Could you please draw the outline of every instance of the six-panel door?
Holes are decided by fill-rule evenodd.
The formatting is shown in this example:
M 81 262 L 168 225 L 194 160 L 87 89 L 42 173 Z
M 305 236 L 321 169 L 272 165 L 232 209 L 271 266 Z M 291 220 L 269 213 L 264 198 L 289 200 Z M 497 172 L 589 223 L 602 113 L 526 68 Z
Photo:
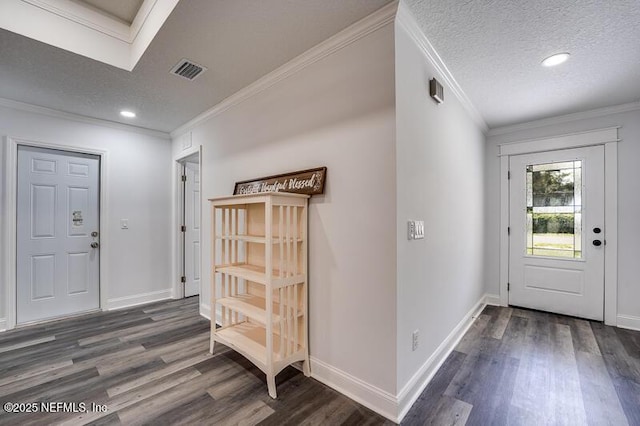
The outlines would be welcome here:
M 30 147 L 20 146 L 18 152 L 17 255 L 17 324 L 59 317 L 94 310 L 99 307 L 99 194 L 99 156 Z

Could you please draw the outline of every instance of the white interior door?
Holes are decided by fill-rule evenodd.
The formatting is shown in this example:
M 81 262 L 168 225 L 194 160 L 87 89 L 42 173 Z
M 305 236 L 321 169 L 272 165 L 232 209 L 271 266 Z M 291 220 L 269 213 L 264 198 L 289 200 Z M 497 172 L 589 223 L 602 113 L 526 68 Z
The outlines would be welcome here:
M 604 308 L 604 267 L 605 243 L 604 214 L 604 146 L 589 147 L 522 155 L 511 156 L 509 162 L 510 173 L 509 304 L 597 320 L 603 320 Z
M 99 218 L 99 157 L 90 155 L 22 146 L 18 146 L 17 226 L 17 324 L 53 318 L 99 309 L 99 247 L 91 247 L 98 244 Z
M 184 189 L 185 196 L 184 223 L 186 228 L 184 238 L 184 255 L 185 297 L 195 296 L 200 294 L 200 200 L 200 182 L 199 163 L 187 161 L 184 165 L 184 170 L 186 178 Z

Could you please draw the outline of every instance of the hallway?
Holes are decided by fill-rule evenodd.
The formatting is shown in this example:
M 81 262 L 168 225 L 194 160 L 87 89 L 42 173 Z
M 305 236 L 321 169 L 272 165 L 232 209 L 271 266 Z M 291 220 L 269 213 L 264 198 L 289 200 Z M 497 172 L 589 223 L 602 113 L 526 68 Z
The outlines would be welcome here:
M 403 424 L 534 425 L 640 425 L 640 332 L 606 326 L 601 323 L 524 309 L 487 306 L 440 369 L 404 419 Z

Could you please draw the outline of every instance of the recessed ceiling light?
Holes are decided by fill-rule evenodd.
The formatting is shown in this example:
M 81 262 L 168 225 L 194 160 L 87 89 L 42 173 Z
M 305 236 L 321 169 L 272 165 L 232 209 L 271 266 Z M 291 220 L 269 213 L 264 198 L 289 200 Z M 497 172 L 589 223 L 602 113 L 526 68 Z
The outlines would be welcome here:
M 127 118 L 135 118 L 136 116 L 136 114 L 134 112 L 126 110 L 122 110 L 121 112 L 120 110 L 120 115 Z
M 550 67 L 558 65 L 565 62 L 569 58 L 570 54 L 568 53 L 558 53 L 546 58 L 542 61 L 542 65 L 546 67 Z

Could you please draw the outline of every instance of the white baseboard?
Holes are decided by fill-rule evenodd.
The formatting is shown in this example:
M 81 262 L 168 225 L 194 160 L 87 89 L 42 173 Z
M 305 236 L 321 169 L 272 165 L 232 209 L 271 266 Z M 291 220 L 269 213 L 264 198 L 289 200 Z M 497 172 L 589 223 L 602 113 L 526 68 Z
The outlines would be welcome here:
M 204 317 L 209 320 L 211 320 L 211 310 L 209 305 L 201 304 L 200 305 L 200 315 Z
M 396 421 L 397 399 L 391 394 L 367 383 L 318 359 L 314 357 L 310 357 L 310 361 L 311 377 L 334 389 L 339 392 L 394 422 Z
M 497 306 L 501 306 L 500 300 L 500 296 L 498 295 L 492 294 L 488 294 L 488 293 L 484 295 L 484 304 L 488 305 Z
M 617 315 L 617 327 L 633 330 L 640 331 L 640 317 L 631 316 L 627 315 Z
M 398 402 L 398 416 L 396 420 L 399 424 L 441 366 L 462 338 L 474 321 L 479 315 L 486 305 L 485 301 L 487 297 L 485 294 L 472 308 L 458 324 L 403 388 L 399 393 L 397 398 Z
M 204 317 L 209 320 L 211 320 L 211 309 L 209 305 L 201 304 L 200 307 L 200 315 Z M 217 310 L 216 315 L 216 324 L 221 325 L 222 325 L 221 316 L 221 312 Z
M 7 323 L 5 318 L 0 318 L 0 331 L 6 331 L 7 327 Z
M 172 289 L 166 289 L 142 294 L 111 299 L 107 301 L 108 310 L 121 309 L 163 300 L 172 298 Z
M 370 384 L 352 375 L 311 356 L 310 361 L 311 376 L 315 379 L 394 422 L 400 423 L 411 407 L 421 394 L 442 364 L 453 350 L 485 306 L 489 304 L 499 305 L 499 296 L 488 294 L 482 297 L 465 316 L 431 356 L 414 375 L 397 396 Z M 209 319 L 211 318 L 211 306 L 200 304 L 200 314 Z

